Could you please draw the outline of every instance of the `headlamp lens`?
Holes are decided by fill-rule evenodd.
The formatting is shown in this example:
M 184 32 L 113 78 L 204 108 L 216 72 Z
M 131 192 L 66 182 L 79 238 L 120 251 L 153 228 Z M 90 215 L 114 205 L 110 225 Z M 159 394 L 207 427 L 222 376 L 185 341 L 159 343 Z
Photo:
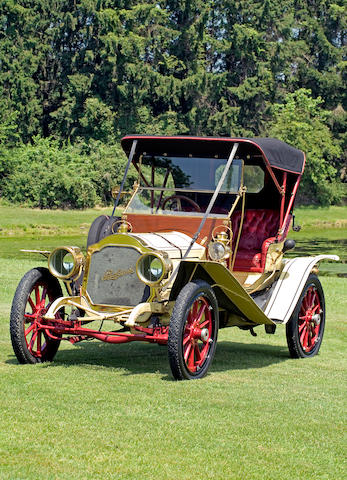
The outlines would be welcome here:
M 67 279 L 77 275 L 79 273 L 81 262 L 81 258 L 82 256 L 79 250 L 80 249 L 72 250 L 70 248 L 62 247 L 63 248 L 58 248 L 51 253 L 48 260 L 48 266 L 51 273 L 55 276 L 62 279 Z
M 209 255 L 212 260 L 215 261 L 222 259 L 225 255 L 226 253 L 226 249 L 223 243 L 219 242 L 212 242 L 209 244 L 208 251 Z
M 160 282 L 167 272 L 167 268 L 165 268 L 164 261 L 159 256 L 152 254 L 148 253 L 141 256 L 137 263 L 137 273 L 140 279 L 146 283 L 150 285 L 154 285 Z
M 150 261 L 150 266 L 149 268 L 152 278 L 157 279 L 159 279 L 161 276 L 163 272 L 163 265 L 159 258 L 155 258 Z

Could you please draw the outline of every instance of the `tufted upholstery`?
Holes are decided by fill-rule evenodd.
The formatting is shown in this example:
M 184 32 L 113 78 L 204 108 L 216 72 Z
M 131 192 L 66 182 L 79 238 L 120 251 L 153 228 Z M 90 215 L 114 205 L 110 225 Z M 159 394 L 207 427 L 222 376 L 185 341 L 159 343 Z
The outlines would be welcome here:
M 270 244 L 274 242 L 279 226 L 279 212 L 274 210 L 268 210 L 264 209 L 260 210 L 251 209 L 245 211 L 245 215 L 237 254 L 234 269 L 241 271 L 248 271 L 261 272 L 264 270 L 266 254 Z M 233 250 L 235 247 L 240 222 L 241 212 L 237 211 L 232 215 L 233 243 Z

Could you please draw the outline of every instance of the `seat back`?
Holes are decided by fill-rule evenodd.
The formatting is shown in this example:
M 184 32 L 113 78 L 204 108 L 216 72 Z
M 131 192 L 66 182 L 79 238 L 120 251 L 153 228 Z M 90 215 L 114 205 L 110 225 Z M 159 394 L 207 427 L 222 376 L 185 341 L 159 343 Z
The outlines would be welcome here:
M 245 210 L 243 225 L 238 249 L 241 250 L 261 251 L 263 242 L 268 238 L 276 235 L 279 227 L 279 212 L 275 210 L 265 209 L 257 210 L 255 209 Z M 241 212 L 237 211 L 232 215 L 233 243 L 233 247 L 234 249 L 240 225 Z

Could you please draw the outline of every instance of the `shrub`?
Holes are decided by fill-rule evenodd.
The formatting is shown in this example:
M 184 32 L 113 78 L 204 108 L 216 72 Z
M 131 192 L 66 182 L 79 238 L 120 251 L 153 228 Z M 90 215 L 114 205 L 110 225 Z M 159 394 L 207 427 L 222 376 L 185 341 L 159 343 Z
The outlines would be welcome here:
M 74 146 L 70 145 L 61 147 L 57 141 L 50 139 L 35 138 L 34 145 L 24 145 L 6 151 L 5 159 L 7 167 L 7 176 L 2 178 L 2 196 L 15 203 L 24 203 L 35 207 L 46 208 L 83 208 L 92 207 L 99 203 L 109 204 L 111 200 L 111 190 L 113 186 L 120 183 L 126 159 L 119 146 L 105 146 L 100 142 L 92 141 L 88 146 L 82 143 Z M 134 174 L 131 174 L 128 183 L 134 181 Z

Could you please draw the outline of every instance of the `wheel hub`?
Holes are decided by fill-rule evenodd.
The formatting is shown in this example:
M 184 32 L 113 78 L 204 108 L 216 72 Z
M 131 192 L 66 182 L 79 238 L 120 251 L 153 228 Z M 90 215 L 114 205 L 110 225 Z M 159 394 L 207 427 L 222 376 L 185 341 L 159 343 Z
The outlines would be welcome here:
M 210 331 L 206 328 L 202 328 L 202 330 L 198 325 L 194 325 L 190 330 L 189 335 L 192 342 L 198 340 L 200 340 L 204 342 L 205 344 L 208 340 L 210 335 L 209 332 Z
M 40 321 L 45 314 L 46 314 L 47 310 L 45 307 L 38 306 L 34 314 L 33 313 L 34 318 L 35 319 L 33 319 L 35 323 Z
M 203 342 L 207 342 L 207 341 L 209 337 L 209 330 L 206 328 L 202 328 L 204 329 L 201 329 L 200 333 L 200 337 Z
M 313 321 L 315 325 L 319 325 L 321 321 L 321 319 L 320 314 L 314 314 L 316 315 L 312 315 L 312 321 Z

